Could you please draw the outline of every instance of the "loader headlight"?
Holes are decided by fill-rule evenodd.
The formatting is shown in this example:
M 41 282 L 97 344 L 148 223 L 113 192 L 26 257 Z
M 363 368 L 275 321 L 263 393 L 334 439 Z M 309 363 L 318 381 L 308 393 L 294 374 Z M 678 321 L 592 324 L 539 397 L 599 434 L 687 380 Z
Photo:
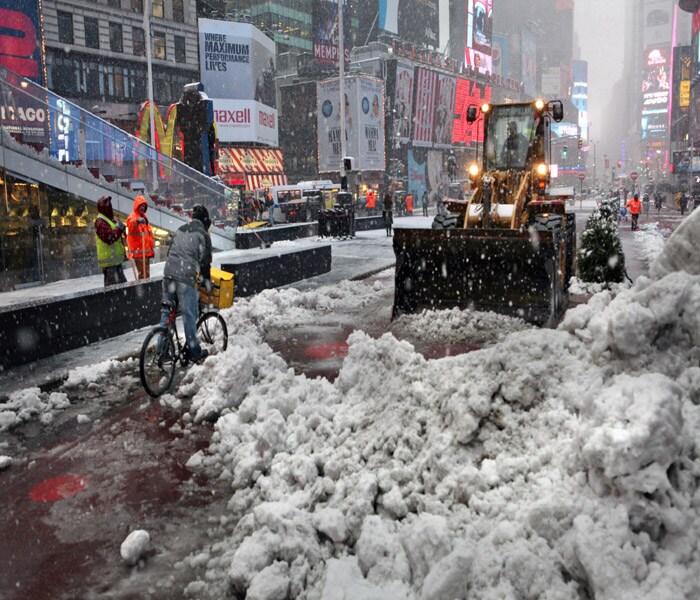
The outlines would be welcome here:
M 535 106 L 538 111 L 542 111 L 544 109 L 545 105 L 544 101 L 540 99 L 539 99 L 535 102 Z
M 477 164 L 473 164 L 469 167 L 468 171 L 470 179 L 474 179 L 478 176 L 479 172 L 479 167 Z
M 537 174 L 542 177 L 545 177 L 548 173 L 548 168 L 547 164 L 543 163 L 541 163 L 537 165 Z
M 484 113 L 488 113 L 490 110 L 490 106 L 488 103 L 484 103 L 481 107 L 481 112 Z

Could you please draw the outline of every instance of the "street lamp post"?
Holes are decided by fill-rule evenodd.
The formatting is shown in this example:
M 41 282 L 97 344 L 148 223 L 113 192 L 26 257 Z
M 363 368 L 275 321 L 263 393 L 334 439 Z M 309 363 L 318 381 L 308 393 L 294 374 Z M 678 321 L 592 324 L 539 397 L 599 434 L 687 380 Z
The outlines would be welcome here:
M 155 116 L 155 110 L 153 86 L 152 53 L 152 41 L 151 34 L 150 17 L 152 9 L 152 0 L 146 0 L 144 4 L 144 13 L 143 24 L 144 28 L 146 45 L 148 95 L 149 99 L 149 115 L 150 137 L 151 146 L 155 149 L 156 145 Z M 158 186 L 156 157 L 155 154 L 152 160 L 152 192 L 156 190 Z

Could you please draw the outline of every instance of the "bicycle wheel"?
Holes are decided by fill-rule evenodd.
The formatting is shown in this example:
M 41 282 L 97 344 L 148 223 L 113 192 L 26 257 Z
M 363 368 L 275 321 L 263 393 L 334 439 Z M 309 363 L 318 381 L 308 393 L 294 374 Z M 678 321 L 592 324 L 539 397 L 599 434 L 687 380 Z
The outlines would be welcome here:
M 173 381 L 177 359 L 177 354 L 171 331 L 165 327 L 157 327 L 150 331 L 142 345 L 139 364 L 141 381 L 144 388 L 151 397 L 159 397 L 169 388 Z
M 210 355 L 225 351 L 227 347 L 228 337 L 228 333 L 226 323 L 219 313 L 211 311 L 201 315 L 198 321 L 197 326 L 198 335 L 202 348 L 207 350 Z

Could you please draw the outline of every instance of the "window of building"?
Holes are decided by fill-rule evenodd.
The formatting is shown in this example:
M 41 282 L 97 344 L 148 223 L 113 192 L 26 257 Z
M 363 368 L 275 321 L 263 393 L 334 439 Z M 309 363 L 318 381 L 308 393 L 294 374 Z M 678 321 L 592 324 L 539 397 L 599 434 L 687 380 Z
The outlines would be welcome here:
M 173 20 L 179 22 L 185 22 L 184 7 L 184 0 L 173 0 Z
M 186 63 L 186 51 L 185 38 L 180 36 L 174 36 L 174 43 L 175 61 L 179 63 Z
M 144 29 L 139 27 L 132 27 L 133 52 L 135 56 L 145 56 L 146 54 L 145 38 Z
M 98 19 L 89 17 L 84 17 L 85 39 L 85 46 L 89 48 L 99 49 L 99 24 Z
M 153 0 L 152 5 L 152 16 L 162 18 L 164 17 L 164 0 Z
M 123 42 L 122 25 L 117 23 L 110 23 L 109 27 L 110 49 L 114 52 L 123 52 Z
M 166 60 L 167 56 L 166 47 L 166 38 L 165 33 L 159 32 L 154 32 L 153 39 L 153 54 L 154 58 L 162 60 Z
M 59 42 L 66 44 L 74 44 L 73 21 L 73 14 L 61 11 L 57 11 Z
M 108 0 L 108 6 L 114 8 L 121 8 L 121 0 Z
M 131 0 L 131 8 L 133 12 L 142 13 L 143 13 L 143 0 Z

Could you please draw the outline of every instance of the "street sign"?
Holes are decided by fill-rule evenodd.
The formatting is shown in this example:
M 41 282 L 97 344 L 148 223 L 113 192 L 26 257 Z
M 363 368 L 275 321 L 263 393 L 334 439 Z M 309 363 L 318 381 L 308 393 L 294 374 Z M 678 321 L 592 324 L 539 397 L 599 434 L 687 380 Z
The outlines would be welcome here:
M 638 172 L 634 171 L 630 173 L 630 179 L 632 179 L 632 181 L 636 181 L 637 180 L 639 176 Z
M 579 173 L 578 177 L 580 181 L 583 181 L 585 179 L 586 175 L 583 173 Z

